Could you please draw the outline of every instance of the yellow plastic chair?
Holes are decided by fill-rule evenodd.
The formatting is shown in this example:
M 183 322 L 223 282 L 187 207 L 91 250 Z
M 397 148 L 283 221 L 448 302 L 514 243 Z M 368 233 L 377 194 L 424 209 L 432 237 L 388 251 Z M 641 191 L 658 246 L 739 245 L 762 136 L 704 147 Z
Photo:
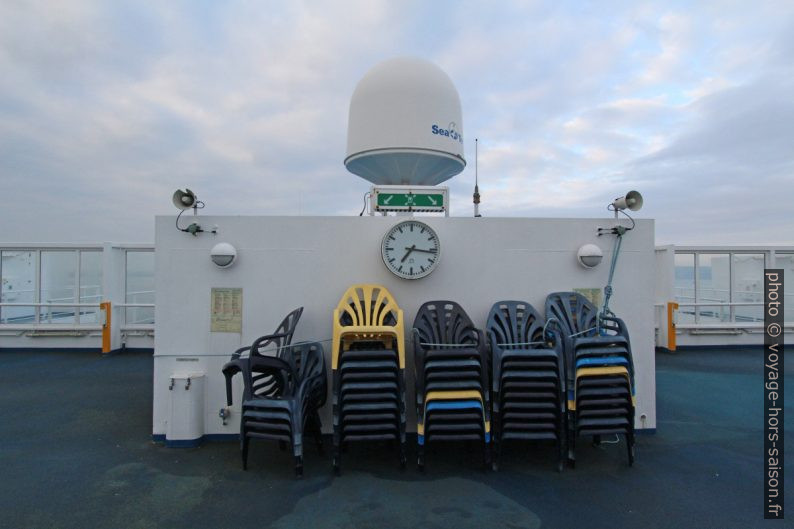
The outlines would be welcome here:
M 611 375 L 620 375 L 626 378 L 630 393 L 632 406 L 636 406 L 636 400 L 631 383 L 629 372 L 625 366 L 606 366 L 604 367 L 592 367 L 580 368 L 576 370 L 575 379 L 577 380 L 581 377 Z M 574 391 L 574 399 L 568 401 L 568 406 L 569 410 L 576 410 L 576 404 L 575 389 Z
M 427 393 L 425 401 L 424 412 L 417 425 L 417 432 L 419 436 L 424 435 L 424 421 L 427 414 L 427 409 L 429 404 L 434 401 L 470 401 L 475 400 L 480 402 L 481 409 L 483 410 L 483 420 L 486 436 L 490 436 L 490 421 L 486 419 L 483 398 L 481 392 L 474 390 L 465 390 L 463 391 L 431 391 Z
M 349 349 L 350 345 L 357 341 L 382 341 L 387 348 L 396 348 L 398 354 L 400 370 L 405 368 L 405 347 L 403 313 L 388 290 L 384 286 L 373 284 L 359 284 L 349 287 L 342 297 L 333 314 L 332 370 L 337 370 L 340 352 Z M 344 314 L 348 315 L 352 321 L 352 325 L 343 325 L 342 320 Z M 394 322 L 386 324 L 389 313 L 394 317 Z

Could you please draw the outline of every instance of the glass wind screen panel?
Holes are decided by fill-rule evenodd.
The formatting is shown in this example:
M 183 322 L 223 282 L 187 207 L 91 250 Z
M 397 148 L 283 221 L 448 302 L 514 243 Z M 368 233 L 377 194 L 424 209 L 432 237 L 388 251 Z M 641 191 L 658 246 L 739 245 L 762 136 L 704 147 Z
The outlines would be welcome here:
M 786 254 L 782 253 L 776 253 L 776 263 L 775 268 L 784 269 L 784 322 L 794 322 L 794 254 L 790 253 Z
M 698 303 L 726 303 L 730 301 L 730 254 L 698 254 L 698 266 L 697 289 L 696 295 Z M 730 321 L 730 308 L 726 306 L 716 306 L 700 305 L 697 310 L 699 323 L 714 323 Z
M 126 262 L 126 303 L 154 303 L 154 252 L 148 251 L 128 251 Z M 126 324 L 154 324 L 154 309 L 142 307 L 127 307 L 126 312 Z
M 676 253 L 674 257 L 675 259 L 675 271 L 674 286 L 675 300 L 679 303 L 695 303 L 695 254 L 691 253 Z M 695 307 L 679 307 L 677 323 L 690 323 L 694 322 L 694 317 Z
M 35 299 L 35 253 L 31 251 L 2 251 L 0 255 L 0 303 L 32 303 Z M 0 307 L 0 323 L 17 324 L 29 324 L 35 322 L 35 307 Z
M 77 251 L 41 251 L 41 268 L 40 301 L 44 303 L 53 303 L 64 304 L 75 303 L 75 291 L 77 258 Z M 40 322 L 49 323 L 58 323 L 71 324 L 75 323 L 75 306 L 60 306 L 52 307 L 42 306 L 40 310 Z
M 102 253 L 98 251 L 81 251 L 80 256 L 80 304 L 99 304 L 102 300 Z M 80 323 L 98 323 L 97 314 L 99 309 L 94 307 L 80 307 Z
M 763 274 L 765 259 L 764 254 L 732 254 L 733 272 L 732 299 L 733 303 L 763 303 Z M 736 322 L 756 322 L 763 321 L 763 306 L 734 306 L 734 318 Z

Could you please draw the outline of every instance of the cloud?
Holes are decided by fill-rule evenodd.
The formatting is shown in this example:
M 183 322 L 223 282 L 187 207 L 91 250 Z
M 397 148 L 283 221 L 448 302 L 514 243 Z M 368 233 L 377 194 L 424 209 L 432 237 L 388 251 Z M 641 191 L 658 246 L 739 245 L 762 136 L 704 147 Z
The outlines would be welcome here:
M 794 103 L 790 96 L 794 87 L 791 76 L 766 76 L 751 84 L 718 91 L 693 102 L 691 111 L 697 115 L 696 124 L 674 137 L 668 145 L 634 162 L 632 168 L 656 189 L 659 204 L 685 212 L 684 216 L 670 219 L 671 227 L 685 234 L 679 238 L 694 242 L 703 242 L 705 231 L 709 242 L 732 243 L 791 242 L 794 222 L 784 197 L 794 197 Z
M 418 55 L 440 64 L 456 82 L 463 104 L 468 168 L 450 182 L 453 214 L 470 214 L 474 173 L 474 137 L 480 138 L 479 172 L 484 215 L 602 216 L 607 201 L 635 186 L 647 196 L 642 216 L 656 217 L 659 242 L 790 242 L 793 221 L 769 208 L 769 196 L 792 195 L 791 72 L 793 8 L 783 3 L 676 7 L 616 3 L 609 9 L 544 2 L 510 2 L 494 6 L 469 1 L 454 5 L 368 1 L 338 3 L 298 2 L 265 6 L 250 2 L 141 4 L 136 2 L 51 2 L 37 1 L 0 3 L 0 241 L 153 241 L 153 215 L 173 213 L 169 195 L 178 187 L 191 187 L 207 203 L 206 214 L 358 214 L 368 183 L 343 169 L 348 101 L 357 80 L 375 63 L 396 55 Z

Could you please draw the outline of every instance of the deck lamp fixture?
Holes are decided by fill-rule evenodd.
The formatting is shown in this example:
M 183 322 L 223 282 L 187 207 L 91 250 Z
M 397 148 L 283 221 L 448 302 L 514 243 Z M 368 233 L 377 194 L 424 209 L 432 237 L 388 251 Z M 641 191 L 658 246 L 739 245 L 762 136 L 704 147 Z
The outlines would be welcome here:
M 215 245 L 211 250 L 211 259 L 214 264 L 220 268 L 227 268 L 233 265 L 236 260 L 237 252 L 234 246 L 228 243 L 222 242 Z

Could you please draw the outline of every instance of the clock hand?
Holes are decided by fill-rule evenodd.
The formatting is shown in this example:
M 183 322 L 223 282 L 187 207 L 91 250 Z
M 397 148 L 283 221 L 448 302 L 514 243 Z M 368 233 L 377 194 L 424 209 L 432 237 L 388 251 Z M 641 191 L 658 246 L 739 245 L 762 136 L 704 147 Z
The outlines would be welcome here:
M 416 249 L 416 245 L 411 246 L 413 247 L 406 247 L 407 252 L 406 253 L 401 260 L 401 262 L 404 262 L 410 254 L 410 253 Z
M 417 248 L 413 248 L 413 251 L 419 252 L 430 253 L 436 253 L 436 250 L 430 250 Z

